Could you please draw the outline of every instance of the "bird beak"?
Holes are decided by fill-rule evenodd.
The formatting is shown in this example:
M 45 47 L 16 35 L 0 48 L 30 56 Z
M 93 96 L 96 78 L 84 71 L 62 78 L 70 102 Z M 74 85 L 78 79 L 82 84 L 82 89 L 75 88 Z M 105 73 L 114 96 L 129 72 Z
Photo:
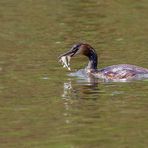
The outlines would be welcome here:
M 64 56 L 66 56 L 73 57 L 75 54 L 75 52 L 71 50 L 63 54 L 58 57 L 59 59 Z

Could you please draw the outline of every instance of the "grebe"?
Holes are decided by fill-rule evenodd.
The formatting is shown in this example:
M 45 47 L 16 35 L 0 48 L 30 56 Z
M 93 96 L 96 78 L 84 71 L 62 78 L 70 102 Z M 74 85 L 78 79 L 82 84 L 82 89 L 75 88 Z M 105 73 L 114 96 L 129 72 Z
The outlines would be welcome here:
M 81 43 L 74 45 L 69 51 L 63 54 L 59 57 L 60 60 L 64 65 L 66 67 L 70 70 L 70 65 L 69 63 L 71 58 L 79 54 L 81 54 L 87 56 L 89 60 L 87 67 L 83 70 L 88 77 L 92 77 L 102 79 L 109 81 L 120 81 L 124 80 L 126 81 L 135 79 L 148 78 L 148 69 L 133 65 L 127 64 L 122 64 L 109 66 L 105 68 L 99 69 L 97 69 L 98 59 L 97 53 L 96 52 L 93 47 L 92 47 L 88 44 L 84 43 Z

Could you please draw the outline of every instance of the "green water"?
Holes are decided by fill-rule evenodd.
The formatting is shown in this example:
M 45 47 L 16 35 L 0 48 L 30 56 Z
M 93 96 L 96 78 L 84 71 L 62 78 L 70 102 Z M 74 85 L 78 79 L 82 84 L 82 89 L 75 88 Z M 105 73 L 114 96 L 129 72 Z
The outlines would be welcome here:
M 69 72 L 60 65 L 57 61 L 57 57 L 62 53 L 70 48 L 74 43 L 81 42 L 86 42 L 92 45 L 96 50 L 99 55 L 99 67 L 103 67 L 111 65 L 124 63 L 133 64 L 148 68 L 147 64 L 148 46 L 147 40 L 148 30 L 148 0 L 91 0 L 85 1 L 79 0 L 21 0 L 1 0 L 0 5 L 0 148 L 96 148 L 148 148 L 148 142 L 148 81 L 136 81 L 128 83 L 102 83 L 92 84 L 82 81 L 77 78 L 66 76 Z M 71 61 L 73 71 L 83 68 L 87 61 L 84 57 L 77 57 Z

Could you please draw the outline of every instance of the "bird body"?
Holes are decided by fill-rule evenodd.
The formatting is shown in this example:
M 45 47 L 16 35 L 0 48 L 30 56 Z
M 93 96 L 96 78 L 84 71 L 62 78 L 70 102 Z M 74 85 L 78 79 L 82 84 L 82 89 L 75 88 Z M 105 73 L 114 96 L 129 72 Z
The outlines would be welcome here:
M 67 62 L 70 62 L 70 58 L 71 58 L 79 54 L 81 54 L 88 57 L 89 61 L 87 67 L 83 70 L 83 74 L 84 72 L 86 73 L 88 77 L 92 77 L 109 81 L 127 80 L 128 82 L 128 80 L 144 78 L 148 78 L 148 69 L 146 68 L 141 67 L 133 65 L 127 64 L 121 64 L 109 66 L 101 69 L 97 69 L 98 59 L 97 53 L 96 52 L 93 47 L 88 44 L 80 43 L 75 45 L 74 45 L 69 51 L 63 54 L 59 57 L 60 59 L 61 60 L 64 56 L 68 57 L 69 61 Z M 68 63 L 67 63 L 68 65 L 70 64 Z

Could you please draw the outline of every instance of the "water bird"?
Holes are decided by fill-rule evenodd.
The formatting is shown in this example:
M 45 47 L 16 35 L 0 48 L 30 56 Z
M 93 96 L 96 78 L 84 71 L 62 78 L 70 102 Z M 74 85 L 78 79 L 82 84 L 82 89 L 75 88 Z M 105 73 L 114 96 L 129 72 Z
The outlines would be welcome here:
M 88 77 L 92 77 L 105 80 L 106 81 L 124 81 L 135 80 L 144 78 L 148 78 L 148 69 L 134 65 L 128 64 L 121 64 L 109 66 L 101 69 L 97 69 L 98 61 L 98 57 L 96 52 L 94 48 L 90 45 L 86 43 L 80 43 L 73 45 L 71 49 L 65 53 L 59 56 L 60 62 L 62 62 L 62 64 L 70 70 L 70 59 L 75 56 L 81 54 L 87 57 L 89 61 L 87 66 L 83 69 L 80 70 L 74 73 L 80 75 L 78 74 L 84 75 Z

